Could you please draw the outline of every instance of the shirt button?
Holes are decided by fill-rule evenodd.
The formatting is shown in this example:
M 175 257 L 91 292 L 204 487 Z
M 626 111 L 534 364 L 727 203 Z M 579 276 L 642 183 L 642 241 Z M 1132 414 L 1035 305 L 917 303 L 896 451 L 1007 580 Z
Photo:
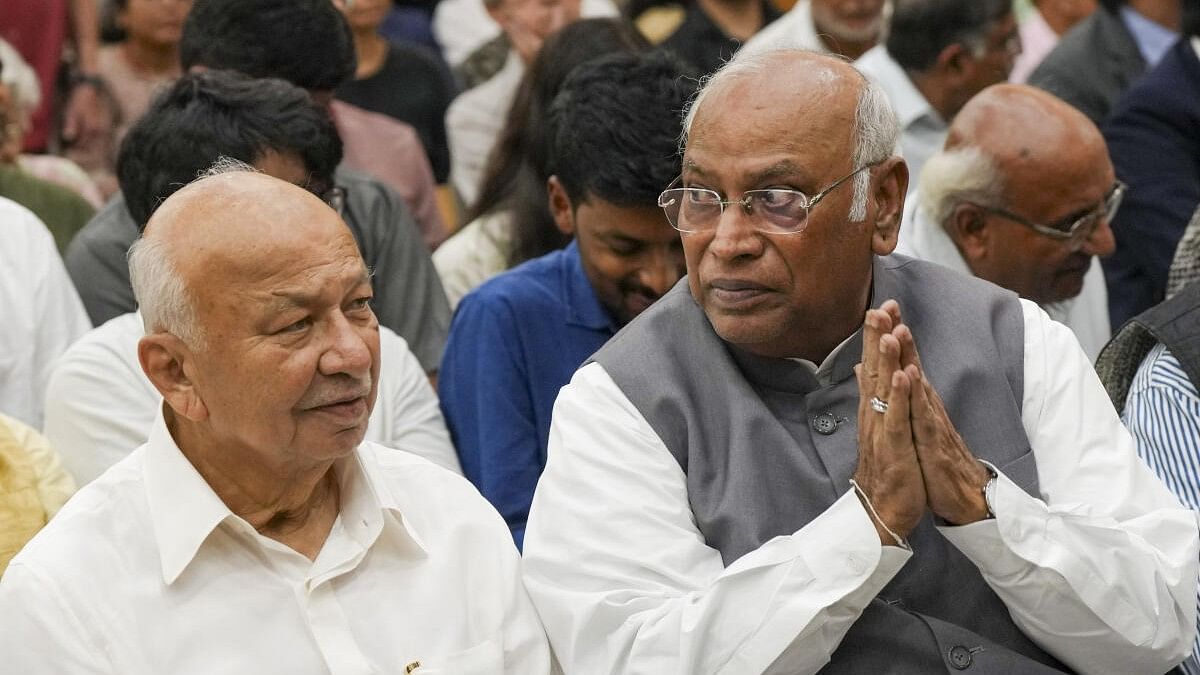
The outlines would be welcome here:
M 811 426 L 814 431 L 823 435 L 830 435 L 836 432 L 838 427 L 838 423 L 835 417 L 832 413 L 827 412 L 814 416 L 811 421 Z
M 857 556 L 852 554 L 847 556 L 847 567 L 852 574 L 859 575 L 865 572 L 866 568 L 866 562 Z
M 973 658 L 970 650 L 963 646 L 959 645 L 953 647 L 949 650 L 948 655 L 950 665 L 956 669 L 961 670 L 967 669 L 971 666 Z

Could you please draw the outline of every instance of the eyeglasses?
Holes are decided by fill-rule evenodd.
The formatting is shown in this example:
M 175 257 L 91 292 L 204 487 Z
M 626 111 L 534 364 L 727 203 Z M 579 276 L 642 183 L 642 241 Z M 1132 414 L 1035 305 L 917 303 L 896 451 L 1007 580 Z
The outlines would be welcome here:
M 1078 249 L 1092 233 L 1100 222 L 1110 223 L 1118 211 L 1127 187 L 1123 182 L 1117 181 L 1101 203 L 1091 211 L 1077 218 L 1051 225 L 1044 225 L 1033 222 L 1021 216 L 1004 209 L 975 204 L 979 208 L 1028 227 L 1041 234 L 1057 240 L 1068 242 L 1073 250 Z
M 313 194 L 324 202 L 340 216 L 344 215 L 346 199 L 346 192 L 344 188 L 336 185 L 327 189 L 323 189 L 317 185 L 313 185 L 306 188 Z
M 876 164 L 867 164 L 836 180 L 811 198 L 803 192 L 787 189 L 757 189 L 743 192 L 740 199 L 724 201 L 716 191 L 702 188 L 670 187 L 659 194 L 658 205 L 664 210 L 671 225 L 680 232 L 695 233 L 710 231 L 717 227 L 726 205 L 739 205 L 750 218 L 756 230 L 771 234 L 798 234 L 805 228 L 810 211 L 829 193 L 850 178 Z M 681 177 L 672 182 L 672 187 L 682 181 Z

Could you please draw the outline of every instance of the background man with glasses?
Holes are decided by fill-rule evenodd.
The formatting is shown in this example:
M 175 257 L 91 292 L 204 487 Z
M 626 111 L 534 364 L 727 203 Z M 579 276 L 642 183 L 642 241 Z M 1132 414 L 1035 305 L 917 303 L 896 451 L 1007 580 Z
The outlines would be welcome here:
M 885 96 L 846 63 L 810 53 L 784 51 L 748 57 L 720 70 L 696 98 L 688 115 L 681 185 L 659 198 L 681 233 L 689 277 L 607 343 L 558 395 L 551 429 L 548 464 L 536 491 L 525 540 L 525 580 L 561 663 L 578 672 L 667 673 L 934 673 L 1164 672 L 1187 656 L 1193 633 L 1198 544 L 1195 520 L 1135 456 L 1128 436 L 1072 333 L 1011 292 L 924 261 L 893 255 L 908 180 L 904 161 L 892 155 L 898 130 Z
M 1112 254 L 1115 246 L 1110 223 L 1124 193 L 1124 186 L 1116 181 L 1102 134 L 1085 115 L 1061 100 L 1041 90 L 1022 85 L 991 86 L 966 105 L 953 122 L 945 149 L 926 163 L 917 193 L 908 200 L 898 251 L 991 281 L 1039 304 L 1054 319 L 1069 326 L 1090 358 L 1094 358 L 1110 336 L 1105 282 L 1098 258 Z

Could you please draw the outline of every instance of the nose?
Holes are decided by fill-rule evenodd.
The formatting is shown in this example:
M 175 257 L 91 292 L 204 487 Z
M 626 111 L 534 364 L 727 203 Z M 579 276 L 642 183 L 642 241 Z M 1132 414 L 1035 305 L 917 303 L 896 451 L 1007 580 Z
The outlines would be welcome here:
M 344 374 L 357 378 L 370 375 L 373 356 L 368 342 L 374 329 L 353 322 L 340 312 L 336 312 L 330 320 L 327 346 L 320 358 L 318 365 L 321 374 L 329 376 Z
M 685 264 L 682 253 L 674 244 L 654 247 L 645 261 L 645 265 L 639 269 L 638 276 L 639 283 L 659 296 L 664 295 L 683 275 L 685 268 Z
M 730 260 L 744 256 L 756 256 L 762 254 L 763 242 L 750 219 L 757 217 L 739 201 L 729 204 L 724 208 L 712 233 L 712 239 L 707 247 L 708 252 L 724 260 Z
M 1081 249 L 1085 254 L 1101 257 L 1107 257 L 1115 251 L 1115 237 L 1109 223 L 1106 219 L 1101 219 L 1084 240 Z

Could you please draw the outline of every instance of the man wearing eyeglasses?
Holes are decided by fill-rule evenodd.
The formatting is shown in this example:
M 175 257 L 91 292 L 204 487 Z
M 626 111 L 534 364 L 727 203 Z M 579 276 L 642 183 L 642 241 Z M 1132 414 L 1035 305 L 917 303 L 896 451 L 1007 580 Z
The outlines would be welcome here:
M 918 192 L 908 200 L 898 250 L 992 282 L 1040 305 L 1054 319 L 1069 326 L 1090 358 L 1094 359 L 1110 336 L 1105 282 L 1098 258 L 1112 254 L 1115 245 L 1110 223 L 1124 195 L 1124 185 L 1116 181 L 1103 137 L 1093 123 L 1075 108 L 1042 90 L 1022 85 L 996 85 L 985 90 L 963 108 L 952 125 L 945 149 L 925 164 Z
M 885 95 L 844 62 L 807 52 L 781 51 L 744 58 L 718 72 L 693 102 L 685 123 L 686 142 L 681 180 L 659 197 L 669 219 L 681 233 L 689 277 L 607 343 L 558 395 L 551 429 L 548 464 L 537 488 L 525 537 L 525 580 L 559 658 L 571 673 L 951 673 L 1164 672 L 1185 658 L 1193 635 L 1199 542 L 1194 518 L 1141 463 L 1081 348 L 1068 330 L 1011 292 L 924 261 L 893 255 L 908 179 L 904 161 L 892 155 L 898 129 Z

